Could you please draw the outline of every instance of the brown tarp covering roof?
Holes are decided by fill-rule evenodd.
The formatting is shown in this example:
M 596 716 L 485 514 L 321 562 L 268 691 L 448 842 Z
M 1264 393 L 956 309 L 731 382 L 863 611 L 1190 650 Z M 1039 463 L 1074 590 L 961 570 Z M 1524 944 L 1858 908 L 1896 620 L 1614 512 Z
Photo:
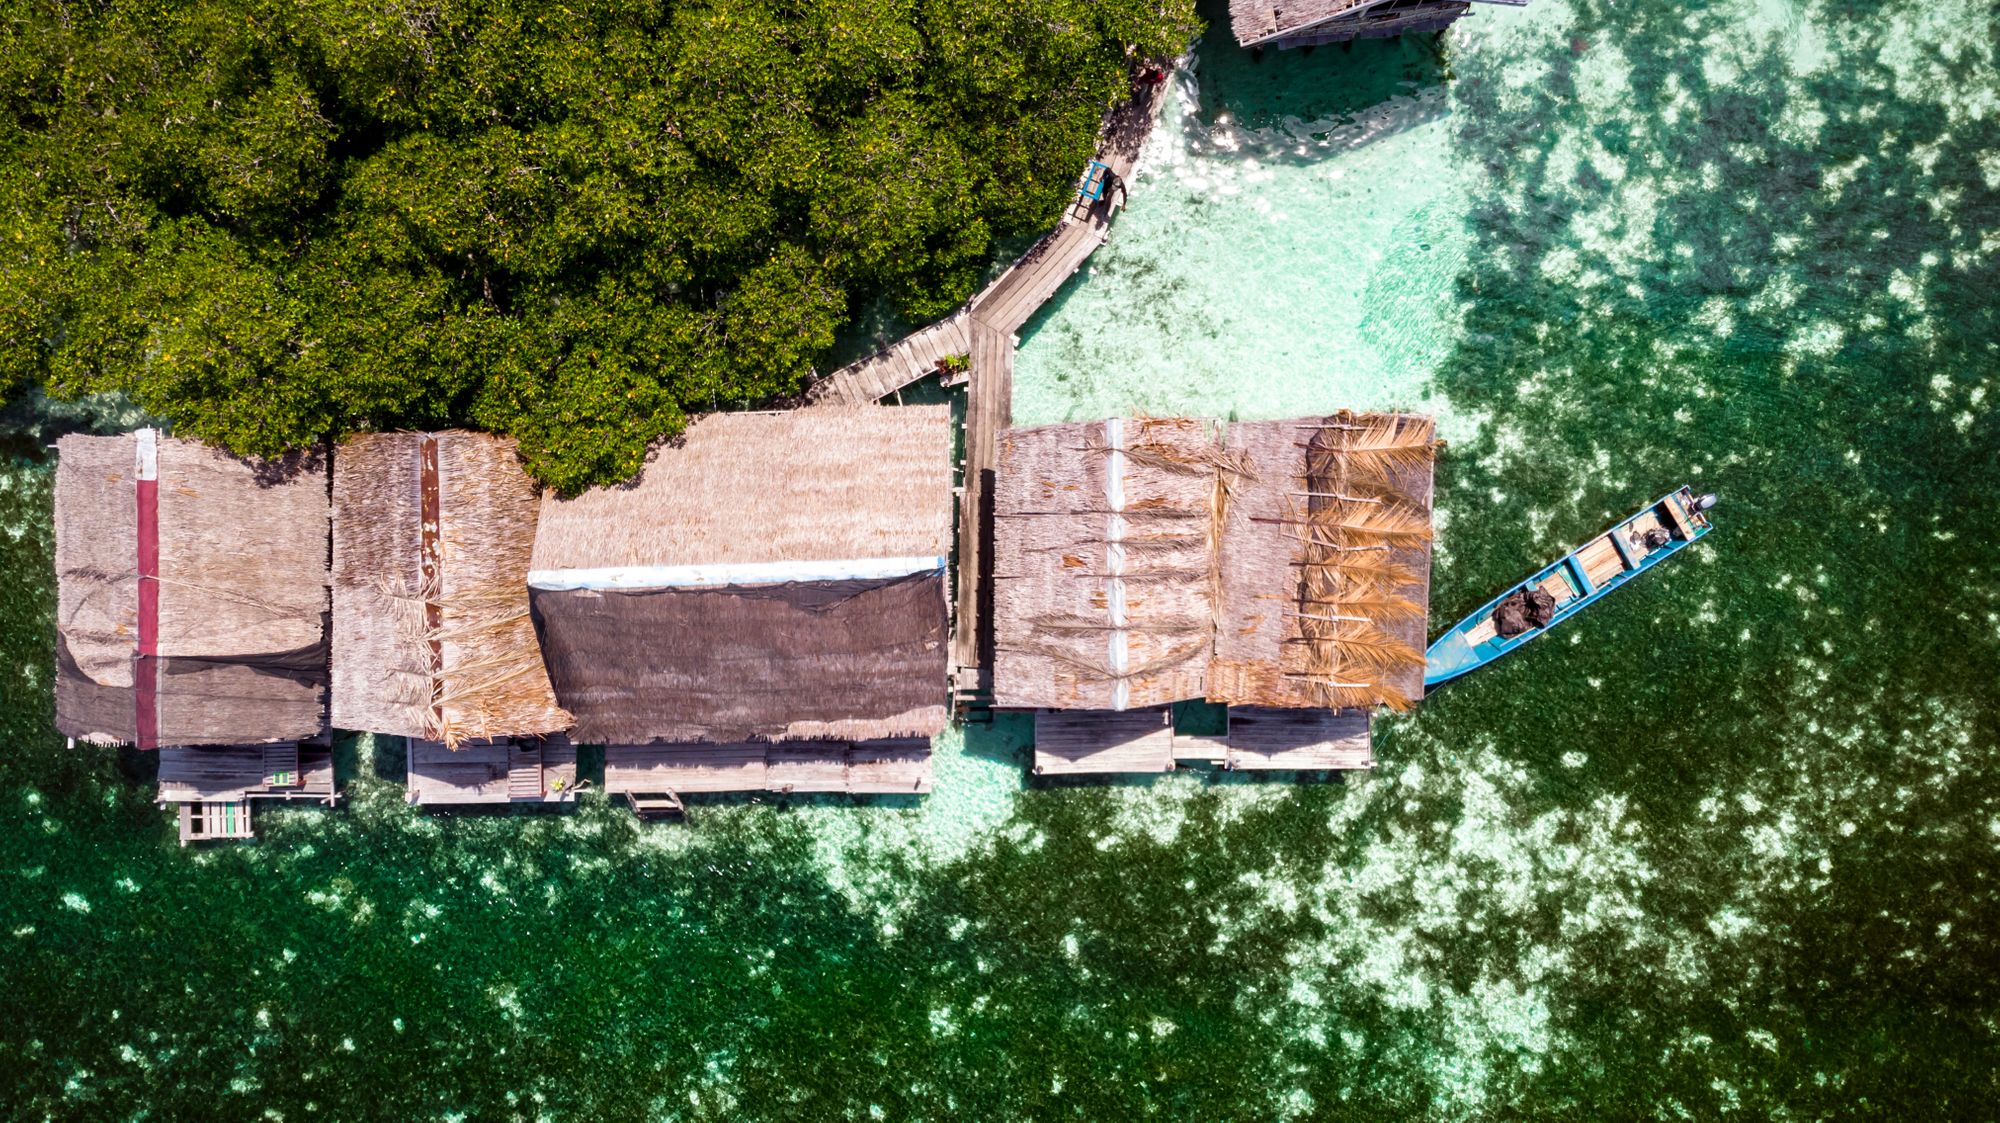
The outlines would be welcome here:
M 1433 425 L 1409 414 L 1342 414 L 1331 417 L 1231 424 L 1219 442 L 1202 423 L 1153 419 L 1049 426 L 1005 433 L 995 491 L 995 703 L 1009 708 L 1129 709 L 1189 698 L 1268 707 L 1405 707 L 1421 696 L 1428 585 Z
M 331 710 L 335 726 L 444 742 L 548 733 L 567 729 L 571 717 L 556 703 L 530 618 L 527 579 L 541 493 L 520 466 L 512 439 L 455 431 L 434 434 L 402 433 L 357 435 L 335 450 L 333 492 L 333 646 Z M 429 475 L 438 511 L 436 587 L 426 589 L 421 566 L 425 441 L 435 441 L 435 471 Z M 426 605 L 436 609 L 437 625 L 427 623 Z
M 571 500 L 545 497 L 536 538 L 532 602 L 544 656 L 557 696 L 574 716 L 576 741 L 613 744 L 770 739 L 860 740 L 936 734 L 946 722 L 946 598 L 940 561 L 900 576 L 701 586 L 609 588 L 586 581 L 577 587 L 539 577 L 609 569 L 943 558 L 951 551 L 951 421 L 948 406 L 867 407 L 760 414 L 721 414 L 697 420 L 680 444 L 661 448 L 633 484 L 594 490 Z
M 886 580 L 632 591 L 534 590 L 533 602 L 547 664 L 558 693 L 575 716 L 574 739 L 584 743 L 638 744 L 655 741 L 745 741 L 753 738 L 855 740 L 934 735 L 945 726 L 946 632 L 942 573 Z
M 570 500 L 549 496 L 543 505 L 531 568 L 538 571 L 633 566 L 655 567 L 836 559 L 942 556 L 949 554 L 952 526 L 949 406 L 818 408 L 778 413 L 722 413 L 695 419 L 678 443 L 658 449 L 638 479 L 626 485 L 593 489 Z
M 316 736 L 325 726 L 328 501 L 324 465 L 309 459 L 275 465 L 252 465 L 197 443 L 158 438 L 158 739 L 161 744 L 240 744 Z M 135 675 L 139 595 L 136 481 L 137 437 L 68 435 L 58 443 L 55 514 L 58 617 L 57 725 L 68 736 L 103 742 L 131 742 L 137 734 Z

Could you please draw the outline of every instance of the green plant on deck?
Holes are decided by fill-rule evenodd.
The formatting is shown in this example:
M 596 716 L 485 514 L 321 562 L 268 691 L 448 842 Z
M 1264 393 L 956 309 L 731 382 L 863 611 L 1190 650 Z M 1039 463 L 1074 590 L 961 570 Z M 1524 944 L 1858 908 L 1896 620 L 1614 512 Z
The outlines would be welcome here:
M 1197 26 L 1188 0 L 1057 0 L 1025 7 L 994 0 L 636 3 L 590 0 L 560 8 L 482 0 L 389 13 L 330 0 L 201 0 L 19 11 L 0 31 L 0 396 L 37 382 L 61 397 L 117 389 L 187 434 L 255 455 L 361 429 L 461 424 L 514 434 L 533 473 L 566 492 L 633 473 L 651 442 L 680 430 L 690 412 L 795 393 L 853 307 L 881 293 L 918 319 L 947 312 L 972 292 L 995 238 L 1034 232 L 1058 214 L 1106 106 L 1125 94 L 1130 58 L 1177 53 Z

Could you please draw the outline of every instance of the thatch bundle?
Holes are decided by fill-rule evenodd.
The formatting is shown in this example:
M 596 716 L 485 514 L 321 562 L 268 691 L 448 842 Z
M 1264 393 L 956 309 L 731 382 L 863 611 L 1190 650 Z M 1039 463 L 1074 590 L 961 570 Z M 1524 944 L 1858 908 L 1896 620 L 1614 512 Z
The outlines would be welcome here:
M 541 656 L 529 608 L 527 577 L 540 501 L 538 490 L 519 465 L 512 440 L 469 432 L 372 434 L 354 437 L 337 450 L 333 503 L 333 718 L 335 725 L 458 745 L 463 740 L 552 733 L 569 727 L 571 716 L 558 705 Z M 438 516 L 429 538 L 435 553 L 426 576 L 423 506 L 427 486 Z M 425 442 L 431 442 L 431 468 L 425 468 Z
M 995 700 L 1000 706 L 1122 710 L 1199 697 L 1236 704 L 1281 707 L 1407 706 L 1421 694 L 1430 533 L 1430 477 L 1435 438 L 1429 419 L 1394 414 L 1340 415 L 1331 418 L 1231 424 L 1222 442 L 1205 422 L 1149 419 L 1018 429 L 1005 434 L 995 492 Z
M 544 501 L 534 554 L 532 601 L 550 676 L 581 741 L 616 744 L 802 739 L 858 740 L 933 735 L 946 723 L 946 603 L 943 569 L 951 538 L 951 432 L 948 406 L 871 407 L 714 416 L 693 423 L 683 443 L 660 449 L 633 484 Z M 764 576 L 695 584 L 682 581 L 687 567 L 764 566 Z M 872 573 L 884 559 L 916 563 L 870 576 L 830 576 Z
M 59 441 L 55 516 L 58 589 L 58 727 L 74 738 L 117 743 L 149 738 L 163 745 L 243 744 L 315 736 L 325 725 L 328 503 L 324 467 L 312 458 L 256 466 L 194 442 L 144 434 L 101 437 L 70 435 Z M 141 666 L 141 494 L 151 494 L 157 599 L 151 667 Z M 158 482 L 142 490 L 138 477 L 140 449 L 154 448 Z

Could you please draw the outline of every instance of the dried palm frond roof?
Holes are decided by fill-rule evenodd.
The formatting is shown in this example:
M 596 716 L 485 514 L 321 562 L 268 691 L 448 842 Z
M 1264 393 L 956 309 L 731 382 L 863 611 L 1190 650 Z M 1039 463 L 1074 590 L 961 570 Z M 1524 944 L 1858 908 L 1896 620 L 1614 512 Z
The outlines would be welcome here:
M 333 495 L 333 720 L 338 726 L 456 744 L 462 740 L 550 733 L 569 728 L 571 716 L 558 705 L 541 656 L 529 608 L 527 575 L 540 501 L 538 489 L 520 466 L 511 439 L 456 431 L 360 435 L 336 449 Z M 437 522 L 427 535 L 423 517 L 427 489 L 436 510 Z M 431 566 L 422 558 L 427 540 L 435 548 Z
M 307 454 L 281 462 L 248 463 L 201 444 L 147 433 L 110 436 L 65 435 L 58 444 L 55 523 L 58 590 L 58 725 L 69 737 L 124 743 L 139 738 L 141 697 L 135 659 L 140 645 L 140 460 L 148 448 L 157 478 L 151 488 L 158 597 L 152 642 L 158 655 L 148 681 L 156 684 L 148 720 L 161 744 L 249 743 L 317 736 L 325 725 L 328 497 L 324 459 Z
M 1230 424 L 1221 440 L 1208 422 L 1145 419 L 1013 429 L 1004 435 L 995 493 L 995 701 L 1002 706 L 1123 709 L 1203 696 L 1215 701 L 1274 707 L 1406 706 L 1420 695 L 1428 596 L 1431 472 L 1436 443 L 1431 421 L 1406 414 L 1340 414 L 1332 417 Z
M 785 412 L 713 414 L 694 420 L 680 440 L 656 450 L 638 479 L 621 486 L 597 488 L 571 499 L 545 497 L 532 562 L 534 571 L 947 556 L 952 531 L 950 407 L 930 406 L 823 408 Z
M 1226 616 L 1235 625 L 1219 630 L 1207 685 L 1209 699 L 1236 704 L 1282 707 L 1383 705 L 1400 711 L 1421 698 L 1427 618 L 1432 468 L 1437 443 L 1431 419 L 1398 413 L 1340 414 L 1331 417 L 1232 424 L 1227 442 L 1259 467 L 1258 478 L 1241 490 L 1225 531 L 1222 564 Z

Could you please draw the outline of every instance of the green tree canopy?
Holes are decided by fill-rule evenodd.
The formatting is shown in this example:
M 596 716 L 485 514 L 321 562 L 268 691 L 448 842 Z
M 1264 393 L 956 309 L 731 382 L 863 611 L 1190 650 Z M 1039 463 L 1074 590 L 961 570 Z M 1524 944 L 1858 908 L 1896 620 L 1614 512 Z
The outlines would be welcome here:
M 1047 226 L 1091 152 L 1102 110 L 1126 93 L 1130 60 L 1178 52 L 1197 29 L 1190 0 L 626 0 L 543 5 L 509 0 L 164 0 L 45 3 L 16 0 L 0 34 L 0 394 L 40 381 L 58 396 L 119 389 L 184 432 L 256 456 L 357 430 L 466 424 L 518 436 L 532 472 L 565 491 L 632 474 L 651 441 L 679 430 L 688 411 L 793 393 L 860 303 L 884 295 L 909 316 L 934 317 L 966 298 L 998 238 Z

